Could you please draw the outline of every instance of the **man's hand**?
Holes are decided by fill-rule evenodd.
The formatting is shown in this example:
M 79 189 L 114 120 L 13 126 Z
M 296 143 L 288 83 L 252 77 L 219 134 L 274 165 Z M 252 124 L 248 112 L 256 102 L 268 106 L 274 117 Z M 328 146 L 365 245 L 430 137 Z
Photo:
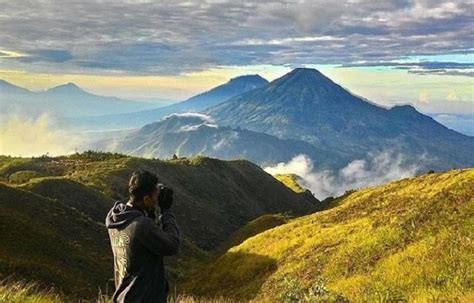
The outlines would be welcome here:
M 173 191 L 171 188 L 165 187 L 164 186 L 160 188 L 160 192 L 158 198 L 158 204 L 161 210 L 169 210 L 173 202 Z

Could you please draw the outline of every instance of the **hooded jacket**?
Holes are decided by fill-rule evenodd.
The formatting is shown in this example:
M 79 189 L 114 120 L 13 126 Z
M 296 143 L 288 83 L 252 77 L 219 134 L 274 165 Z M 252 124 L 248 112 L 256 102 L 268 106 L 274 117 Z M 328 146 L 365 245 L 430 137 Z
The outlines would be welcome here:
M 164 269 L 163 257 L 177 254 L 180 242 L 180 234 L 176 224 L 174 215 L 168 210 L 164 210 L 160 219 L 162 226 L 157 225 L 152 219 L 146 216 L 144 212 L 117 201 L 106 217 L 106 226 L 108 230 L 114 257 L 114 276 L 116 289 L 113 296 L 113 302 L 166 302 L 169 288 Z

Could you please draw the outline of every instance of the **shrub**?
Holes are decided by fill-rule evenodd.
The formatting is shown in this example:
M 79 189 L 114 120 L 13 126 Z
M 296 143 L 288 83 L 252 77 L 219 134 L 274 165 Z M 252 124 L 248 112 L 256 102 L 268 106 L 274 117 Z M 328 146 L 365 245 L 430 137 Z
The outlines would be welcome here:
M 8 177 L 8 181 L 9 183 L 18 184 L 26 183 L 27 182 L 34 178 L 40 177 L 42 176 L 38 172 L 29 170 L 24 170 L 26 171 L 18 171 L 14 173 L 13 173 Z
M 287 276 L 285 276 L 283 281 L 282 286 L 284 290 L 279 299 L 283 302 L 295 303 L 298 302 L 307 302 L 311 303 L 322 302 L 326 302 L 345 303 L 349 301 L 341 295 L 331 291 L 326 287 L 324 279 L 321 277 L 317 277 L 309 288 L 303 288 L 297 279 Z

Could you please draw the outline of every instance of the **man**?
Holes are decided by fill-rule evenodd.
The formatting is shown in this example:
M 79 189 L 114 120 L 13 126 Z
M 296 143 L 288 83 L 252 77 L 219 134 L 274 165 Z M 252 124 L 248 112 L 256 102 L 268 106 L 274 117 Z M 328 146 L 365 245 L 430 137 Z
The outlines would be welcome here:
M 113 302 L 166 302 L 169 289 L 165 275 L 163 257 L 177 254 L 180 242 L 180 234 L 176 224 L 174 215 L 170 212 L 170 208 L 173 202 L 173 191 L 159 183 L 156 175 L 146 171 L 134 172 L 129 182 L 129 201 L 125 203 L 117 202 L 109 212 L 106 218 L 106 226 L 108 230 L 114 257 L 114 267 L 116 291 L 113 296 Z

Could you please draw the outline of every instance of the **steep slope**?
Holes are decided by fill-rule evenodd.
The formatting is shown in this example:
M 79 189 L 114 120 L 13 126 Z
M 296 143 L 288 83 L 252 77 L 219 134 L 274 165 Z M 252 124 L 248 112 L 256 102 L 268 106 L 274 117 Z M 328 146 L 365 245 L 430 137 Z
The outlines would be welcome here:
M 79 182 L 63 177 L 44 177 L 42 178 L 37 178 L 19 187 L 21 188 L 48 198 L 57 200 L 69 207 L 71 207 L 97 222 L 103 222 L 106 215 L 112 206 L 114 201 L 95 189 L 87 186 Z
M 12 84 L 4 80 L 1 80 L 0 78 L 0 96 L 7 96 L 19 94 L 28 94 L 32 93 L 32 92 L 28 90 Z
M 231 248 L 238 245 L 242 243 L 246 240 L 258 234 L 275 227 L 284 224 L 290 219 L 281 214 L 267 214 L 259 217 L 251 221 L 235 232 L 228 237 L 214 252 L 215 255 L 219 256 L 224 253 Z
M 327 168 L 343 164 L 344 160 L 336 155 L 299 140 L 284 140 L 267 134 L 259 133 L 238 128 L 220 127 L 216 125 L 204 115 L 186 113 L 188 114 L 175 114 L 168 116 L 157 122 L 146 125 L 137 131 L 124 137 L 112 138 L 98 142 L 91 146 L 91 149 L 123 153 L 143 157 L 152 157 L 168 159 L 175 155 L 186 157 L 200 155 L 222 159 L 245 159 L 263 166 L 270 165 L 281 162 L 286 162 L 299 154 L 305 154 L 313 158 L 318 167 Z
M 266 85 L 269 82 L 258 75 L 247 75 L 234 78 L 223 84 L 185 100 L 171 105 L 150 110 L 138 111 L 131 113 L 116 115 L 106 115 L 95 118 L 80 118 L 68 120 L 68 122 L 78 126 L 92 126 L 96 128 L 124 128 L 141 127 L 146 124 L 154 122 L 165 116 L 173 113 L 194 112 L 202 111 L 207 108 L 221 103 L 231 98 L 241 94 Z
M 418 112 L 411 106 L 398 106 L 388 109 L 377 106 L 352 94 L 326 77 L 317 70 L 298 68 L 265 86 L 229 100 L 205 111 L 219 124 L 234 127 L 242 127 L 250 130 L 271 134 L 279 137 L 304 140 L 321 148 L 335 152 L 349 161 L 365 157 L 371 152 L 375 153 L 386 150 L 405 154 L 415 162 L 424 164 L 424 169 L 449 169 L 455 167 L 469 167 L 474 165 L 474 159 L 471 152 L 474 148 L 474 138 L 460 134 L 445 127 L 429 117 Z
M 172 112 L 195 111 L 201 111 L 207 108 L 221 103 L 224 101 L 241 94 L 263 86 L 269 83 L 267 80 L 258 75 L 246 75 L 233 78 L 226 83 L 218 86 L 210 90 L 192 97 L 182 102 L 170 106 L 174 111 Z
M 346 298 L 353 302 L 393 301 L 426 302 L 432 300 L 466 300 L 474 294 L 472 256 L 473 246 L 474 180 L 474 168 L 421 176 L 355 192 L 339 200 L 339 204 L 328 210 L 292 220 L 291 222 L 263 232 L 232 248 L 224 255 L 195 276 L 190 278 L 185 288 L 190 293 L 203 296 L 222 296 L 241 300 L 272 301 L 290 301 L 295 298 L 303 299 L 304 293 L 316 301 Z
M 105 290 L 112 268 L 112 260 L 107 243 L 108 237 L 105 228 L 73 208 L 65 206 L 65 204 L 30 192 L 4 185 L 0 183 L 0 235 L 2 242 L 0 249 L 0 280 L 12 275 L 14 279 L 34 281 L 45 287 L 49 288 L 53 286 L 69 295 L 73 294 L 84 298 L 95 298 L 99 287 Z

